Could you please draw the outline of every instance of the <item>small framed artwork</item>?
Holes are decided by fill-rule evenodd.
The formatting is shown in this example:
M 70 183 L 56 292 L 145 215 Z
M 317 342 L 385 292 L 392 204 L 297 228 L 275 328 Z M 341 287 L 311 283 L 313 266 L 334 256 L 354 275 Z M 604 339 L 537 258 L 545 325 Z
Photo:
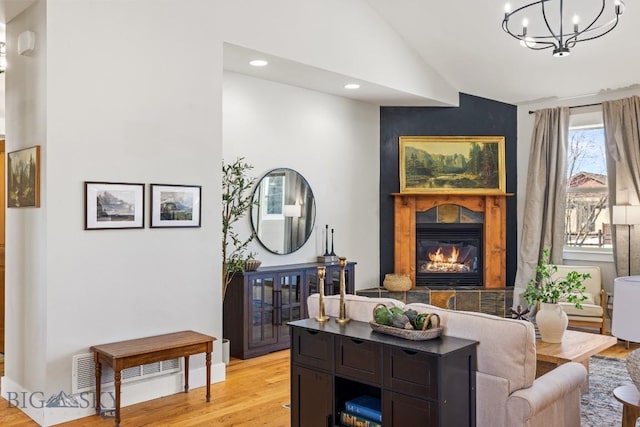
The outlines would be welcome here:
M 144 184 L 131 183 L 85 182 L 85 230 L 100 229 L 121 229 L 144 228 Z
M 35 146 L 8 153 L 7 158 L 7 202 L 9 208 L 36 207 L 40 207 L 40 146 Z
M 506 190 L 505 167 L 505 138 L 501 136 L 400 136 L 399 141 L 399 149 L 400 193 L 461 193 L 484 194 L 504 194 Z
M 150 184 L 151 217 L 150 226 L 152 228 L 191 227 L 201 227 L 201 186 L 183 185 Z

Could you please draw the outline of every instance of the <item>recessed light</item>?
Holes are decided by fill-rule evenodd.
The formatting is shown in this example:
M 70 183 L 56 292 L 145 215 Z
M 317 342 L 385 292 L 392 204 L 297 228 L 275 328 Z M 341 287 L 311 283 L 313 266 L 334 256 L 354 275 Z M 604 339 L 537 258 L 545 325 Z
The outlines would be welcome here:
M 262 67 L 268 65 L 268 62 L 265 60 L 253 60 L 248 63 L 252 66 L 258 67 Z
M 360 88 L 360 85 L 355 83 L 348 83 L 350 84 L 345 84 L 344 88 L 346 89 L 353 90 Z

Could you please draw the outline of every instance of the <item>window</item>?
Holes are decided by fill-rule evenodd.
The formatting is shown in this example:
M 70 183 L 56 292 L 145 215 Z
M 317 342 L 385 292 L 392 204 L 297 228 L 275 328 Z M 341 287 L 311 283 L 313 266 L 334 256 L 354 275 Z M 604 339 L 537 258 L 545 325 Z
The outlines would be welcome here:
M 597 248 L 611 250 L 612 246 L 608 204 L 608 194 L 604 130 L 602 122 L 590 125 L 571 126 L 569 130 L 569 138 L 567 154 L 567 177 L 565 223 L 565 248 Z
M 284 174 L 277 175 L 271 175 L 264 178 L 266 181 L 262 198 L 262 215 L 263 219 L 283 219 L 284 193 Z

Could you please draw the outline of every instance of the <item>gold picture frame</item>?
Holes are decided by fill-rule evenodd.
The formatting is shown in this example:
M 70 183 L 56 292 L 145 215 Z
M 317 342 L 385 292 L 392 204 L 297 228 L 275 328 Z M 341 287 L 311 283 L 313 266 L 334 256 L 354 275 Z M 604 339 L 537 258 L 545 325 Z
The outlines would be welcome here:
M 8 208 L 40 207 L 40 145 L 27 148 L 8 153 L 7 158 L 7 204 Z
M 505 163 L 505 136 L 400 136 L 399 141 L 399 163 L 400 193 L 453 193 L 476 194 L 506 194 Z

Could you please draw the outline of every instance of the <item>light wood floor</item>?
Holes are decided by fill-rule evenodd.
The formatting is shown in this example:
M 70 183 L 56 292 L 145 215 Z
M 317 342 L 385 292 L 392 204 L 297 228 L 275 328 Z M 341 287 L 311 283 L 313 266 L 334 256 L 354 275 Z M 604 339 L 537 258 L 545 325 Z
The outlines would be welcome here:
M 282 407 L 289 402 L 289 351 L 285 350 L 245 361 L 232 359 L 226 370 L 227 379 L 223 383 L 211 384 L 211 403 L 205 403 L 205 387 L 192 389 L 189 393 L 181 393 L 122 408 L 121 413 L 121 427 L 156 426 L 214 426 L 218 427 L 237 426 L 259 426 L 288 427 L 290 423 L 290 410 Z M 32 421 L 17 408 L 9 407 L 7 401 L 0 399 L 0 427 L 37 427 L 36 423 Z M 93 416 L 62 424 L 66 427 L 114 427 L 114 419 Z
M 204 388 L 193 389 L 188 394 L 182 393 L 122 408 L 122 427 L 155 426 L 214 426 L 218 427 L 237 426 L 268 426 L 277 427 L 290 425 L 290 410 L 282 407 L 289 402 L 289 351 L 285 350 L 245 361 L 233 359 L 227 369 L 227 381 L 211 385 L 212 401 L 207 404 L 204 400 Z M 9 406 L 5 400 L 0 399 L 0 427 L 31 427 L 38 426 L 18 409 Z M 114 419 L 93 416 L 63 424 L 66 427 L 113 427 Z M 640 344 L 631 344 L 627 350 L 624 342 L 619 343 L 599 354 L 623 359 L 634 349 L 640 348 Z M 0 367 L 4 373 L 3 361 Z

